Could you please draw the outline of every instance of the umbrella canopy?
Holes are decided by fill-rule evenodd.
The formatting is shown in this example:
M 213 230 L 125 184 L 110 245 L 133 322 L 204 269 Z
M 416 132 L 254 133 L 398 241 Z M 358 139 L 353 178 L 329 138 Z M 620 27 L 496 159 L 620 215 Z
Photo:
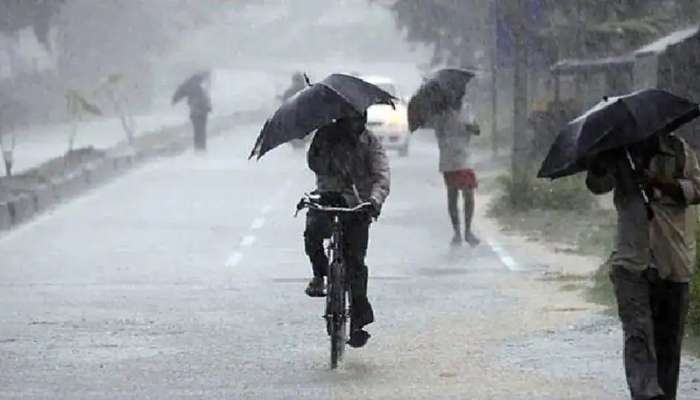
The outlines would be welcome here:
M 192 93 L 199 87 L 201 87 L 202 83 L 208 79 L 209 79 L 210 75 L 209 71 L 203 71 L 194 74 L 187 79 L 179 85 L 174 94 L 172 100 L 172 104 L 176 104 L 185 97 L 189 96 Z
M 586 162 L 589 158 L 606 151 L 623 148 L 643 141 L 653 135 L 669 133 L 700 116 L 698 104 L 665 91 L 656 89 L 649 89 L 618 97 L 606 98 L 582 115 L 567 124 L 560 132 L 544 161 L 538 173 L 538 177 L 557 178 L 573 174 L 585 170 Z
M 455 68 L 444 68 L 446 69 L 441 69 L 435 72 L 430 79 L 438 83 L 448 94 L 451 93 L 461 99 L 465 93 L 467 83 L 475 76 L 474 72 L 463 69 Z
M 451 105 L 455 105 L 460 104 L 461 100 L 465 95 L 467 83 L 476 75 L 472 72 L 467 70 L 454 68 L 445 68 L 437 71 L 431 75 L 412 97 L 409 102 L 408 111 L 409 128 L 412 132 L 422 127 L 427 127 L 428 122 L 432 116 L 442 113 L 449 109 Z
M 394 97 L 376 86 L 358 78 L 341 74 L 333 74 L 321 81 L 302 90 L 283 103 L 270 119 L 266 121 L 251 153 L 250 158 L 255 156 L 259 158 L 271 149 L 294 139 L 301 139 L 310 133 L 340 118 L 360 115 L 365 112 L 368 107 L 375 104 L 384 104 L 393 105 Z

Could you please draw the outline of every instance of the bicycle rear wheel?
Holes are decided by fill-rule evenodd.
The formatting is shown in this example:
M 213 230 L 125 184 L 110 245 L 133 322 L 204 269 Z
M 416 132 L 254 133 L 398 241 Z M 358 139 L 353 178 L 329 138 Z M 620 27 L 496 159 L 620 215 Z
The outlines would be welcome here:
M 339 362 L 343 356 L 345 345 L 347 341 L 347 314 L 346 316 L 347 301 L 342 263 L 332 263 L 330 270 L 327 295 L 327 306 L 328 312 L 327 316 L 328 320 L 330 340 L 330 363 L 331 369 L 337 368 Z

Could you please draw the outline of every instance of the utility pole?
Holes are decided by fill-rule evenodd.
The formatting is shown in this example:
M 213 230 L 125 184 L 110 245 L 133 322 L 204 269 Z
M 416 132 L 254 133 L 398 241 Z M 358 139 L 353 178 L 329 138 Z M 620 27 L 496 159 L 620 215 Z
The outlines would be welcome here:
M 491 91 L 491 124 L 492 146 L 492 156 L 498 156 L 498 144 L 499 140 L 498 129 L 498 95 L 497 91 L 498 57 L 498 31 L 499 9 L 499 0 L 494 0 L 491 11 L 492 17 L 492 25 L 493 25 L 491 38 L 492 42 L 490 54 Z
M 583 24 L 583 12 L 581 0 L 576 0 L 576 13 L 575 30 L 574 49 L 575 59 L 581 60 L 584 56 L 585 52 L 584 53 L 585 42 Z M 586 106 L 584 99 L 583 79 L 578 73 L 575 77 L 575 88 L 577 101 L 581 102 L 580 104 L 581 108 Z
M 528 100 L 528 47 L 529 43 L 526 0 L 512 0 L 515 7 L 511 15 L 511 29 L 513 33 L 514 43 L 514 75 L 513 98 L 513 143 L 511 164 L 513 180 L 516 180 L 527 172 L 528 156 L 528 145 L 525 133 L 527 126 Z

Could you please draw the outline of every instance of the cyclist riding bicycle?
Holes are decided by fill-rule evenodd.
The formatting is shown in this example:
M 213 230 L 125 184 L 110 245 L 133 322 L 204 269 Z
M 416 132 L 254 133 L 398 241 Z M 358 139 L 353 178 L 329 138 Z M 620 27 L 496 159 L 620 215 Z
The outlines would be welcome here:
M 366 129 L 366 113 L 355 117 L 343 118 L 317 131 L 308 152 L 308 166 L 316 174 L 317 190 L 326 204 L 337 206 L 354 207 L 364 202 L 372 203 L 366 213 L 342 215 L 342 220 L 344 243 L 344 253 L 350 278 L 352 312 L 349 344 L 354 347 L 363 347 L 370 335 L 363 330 L 364 326 L 374 321 L 373 309 L 367 297 L 368 268 L 365 263 L 371 220 L 379 216 L 382 206 L 390 191 L 390 171 L 387 156 L 377 137 Z M 327 214 L 314 210 L 308 210 L 304 235 L 306 252 L 311 262 L 314 276 L 306 287 L 306 294 L 312 297 L 325 297 L 325 277 L 328 265 L 328 260 L 323 247 L 323 240 L 330 237 L 332 222 Z

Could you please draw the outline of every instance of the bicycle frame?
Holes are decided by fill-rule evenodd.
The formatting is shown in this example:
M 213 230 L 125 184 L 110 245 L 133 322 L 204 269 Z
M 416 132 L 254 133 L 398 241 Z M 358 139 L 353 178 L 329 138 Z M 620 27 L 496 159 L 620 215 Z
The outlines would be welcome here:
M 306 208 L 328 213 L 332 221 L 332 231 L 330 242 L 327 247 L 327 253 L 328 259 L 326 304 L 324 316 L 326 323 L 327 332 L 331 339 L 331 369 L 336 368 L 343 354 L 345 345 L 348 339 L 347 328 L 347 322 L 350 318 L 352 310 L 349 306 L 350 300 L 350 286 L 343 251 L 343 222 L 341 217 L 342 213 L 360 213 L 370 203 L 363 203 L 353 208 L 329 207 L 318 204 L 310 196 L 306 195 L 297 206 L 297 211 Z
M 330 276 L 330 266 L 335 262 L 344 262 L 343 249 L 343 237 L 342 224 L 339 215 L 332 215 L 332 234 L 330 240 L 330 242 L 327 247 L 327 256 L 329 261 L 328 276 Z
M 344 242 L 342 221 L 339 213 L 331 213 L 332 233 L 327 248 L 327 254 L 328 258 L 326 303 L 324 315 L 327 333 L 330 338 L 331 355 L 330 362 L 331 369 L 336 368 L 343 356 L 345 345 L 348 339 L 347 325 L 351 315 L 350 302 L 350 287 L 348 279 L 343 246 Z

